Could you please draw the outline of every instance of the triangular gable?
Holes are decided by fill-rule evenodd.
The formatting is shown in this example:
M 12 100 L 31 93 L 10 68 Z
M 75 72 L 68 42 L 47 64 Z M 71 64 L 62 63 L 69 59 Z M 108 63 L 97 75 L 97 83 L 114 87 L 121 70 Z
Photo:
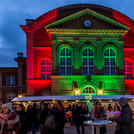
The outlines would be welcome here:
M 89 14 L 87 15 L 92 16 L 105 22 L 110 23 L 110 24 L 115 26 L 118 27 L 120 28 L 118 29 L 125 29 L 129 30 L 129 27 L 126 26 L 111 19 L 107 17 L 96 12 L 92 10 L 87 8 L 88 9 L 85 9 L 81 11 L 71 15 L 67 17 L 61 19 L 57 21 L 52 23 L 45 26 L 47 28 L 56 27 L 56 26 L 67 22 L 78 18 L 80 17 Z

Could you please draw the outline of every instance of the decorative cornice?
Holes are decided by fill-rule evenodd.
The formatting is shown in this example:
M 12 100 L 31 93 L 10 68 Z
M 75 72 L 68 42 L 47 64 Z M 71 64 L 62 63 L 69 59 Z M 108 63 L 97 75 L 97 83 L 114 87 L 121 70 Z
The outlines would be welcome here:
M 119 34 L 123 35 L 127 33 L 129 31 L 125 30 L 117 30 L 113 29 L 107 30 L 102 30 L 96 29 L 98 30 L 94 29 L 87 30 L 85 29 L 47 29 L 48 32 L 52 34 L 59 34 L 68 35 L 72 34 L 70 35 L 75 34 L 77 35 L 80 34 L 86 35 L 85 34 L 87 35 L 90 34 Z
M 118 19 L 118 21 L 127 26 L 134 30 L 134 21 L 128 17 L 121 13 L 115 10 L 112 11 L 113 16 L 114 20 L 115 18 L 117 22 Z
M 127 26 L 120 23 L 112 19 L 107 17 L 92 10 L 88 8 L 87 8 L 83 10 L 75 13 L 66 17 L 63 18 L 59 20 L 49 24 L 45 26 L 46 28 L 57 25 L 70 21 L 80 17 L 84 15 L 87 15 L 96 17 L 96 18 L 109 23 L 116 26 L 120 27 L 121 30 L 121 28 L 129 30 L 129 26 L 128 28 Z
M 20 25 L 20 26 L 23 30 L 25 33 L 32 32 L 36 29 L 40 29 L 42 27 L 51 23 L 55 22 L 57 19 L 58 13 L 57 15 L 59 8 L 58 8 L 56 9 L 55 9 L 44 14 L 39 17 L 32 22 L 31 24 L 27 25 Z M 112 10 L 113 17 L 116 22 L 118 19 L 118 22 L 130 27 L 130 28 L 134 30 L 134 21 L 128 17 L 121 13 L 115 10 Z
M 55 10 L 49 11 L 49 12 L 44 14 L 35 20 L 33 21 L 34 22 L 29 25 L 20 25 L 20 26 L 25 33 L 32 32 L 36 29 L 39 28 L 40 28 L 46 25 L 55 21 L 57 17 L 57 13 L 58 9 L 53 9 Z

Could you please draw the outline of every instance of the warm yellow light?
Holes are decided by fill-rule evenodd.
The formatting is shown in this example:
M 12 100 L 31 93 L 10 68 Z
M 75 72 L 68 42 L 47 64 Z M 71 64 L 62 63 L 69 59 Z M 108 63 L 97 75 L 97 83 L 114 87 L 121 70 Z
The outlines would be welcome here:
M 76 90 L 76 94 L 79 94 L 79 92 L 80 91 Z
M 22 97 L 22 95 L 18 95 L 18 97 Z
M 102 90 L 99 90 L 99 94 L 102 94 Z
M 28 103 L 31 103 L 31 101 L 28 101 Z
M 103 94 L 103 90 L 99 89 L 98 91 L 98 95 L 102 95 Z

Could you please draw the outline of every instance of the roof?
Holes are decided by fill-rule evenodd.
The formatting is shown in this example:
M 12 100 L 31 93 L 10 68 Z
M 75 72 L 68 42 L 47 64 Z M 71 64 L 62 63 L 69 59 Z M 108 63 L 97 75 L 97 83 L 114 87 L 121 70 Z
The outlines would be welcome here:
M 134 99 L 134 95 L 93 95 L 92 98 L 92 100 L 117 100 L 121 98 L 122 97 L 124 97 L 128 99 Z
M 105 16 L 114 20 L 131 28 L 134 29 L 134 21 L 125 15 L 117 11 L 110 8 L 98 5 L 88 4 L 73 4 L 75 5 L 70 5 L 57 8 L 46 13 L 42 15 L 36 19 L 31 22 L 33 23 L 28 23 L 28 25 L 21 25 L 21 27 L 25 33 L 32 32 L 42 28 L 43 27 L 51 23 L 68 16 L 75 13 L 83 10 L 87 8 L 88 8 L 96 12 Z
M 47 100 L 84 100 L 88 99 L 85 95 L 82 95 L 78 96 L 39 96 L 25 97 L 15 97 L 12 101 L 12 102 L 21 101 L 32 101 Z

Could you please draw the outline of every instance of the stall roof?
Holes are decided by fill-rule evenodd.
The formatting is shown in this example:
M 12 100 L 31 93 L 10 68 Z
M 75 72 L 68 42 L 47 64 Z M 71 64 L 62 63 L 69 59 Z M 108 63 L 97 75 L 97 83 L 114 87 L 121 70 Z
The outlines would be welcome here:
M 134 99 L 134 95 L 93 95 L 92 98 L 92 100 L 117 100 L 121 98 L 122 97 L 124 97 L 128 99 Z
M 15 97 L 12 101 L 12 102 L 21 101 L 33 101 L 46 100 L 86 100 L 86 96 L 85 95 L 82 95 L 78 96 L 40 96 L 26 97 Z

